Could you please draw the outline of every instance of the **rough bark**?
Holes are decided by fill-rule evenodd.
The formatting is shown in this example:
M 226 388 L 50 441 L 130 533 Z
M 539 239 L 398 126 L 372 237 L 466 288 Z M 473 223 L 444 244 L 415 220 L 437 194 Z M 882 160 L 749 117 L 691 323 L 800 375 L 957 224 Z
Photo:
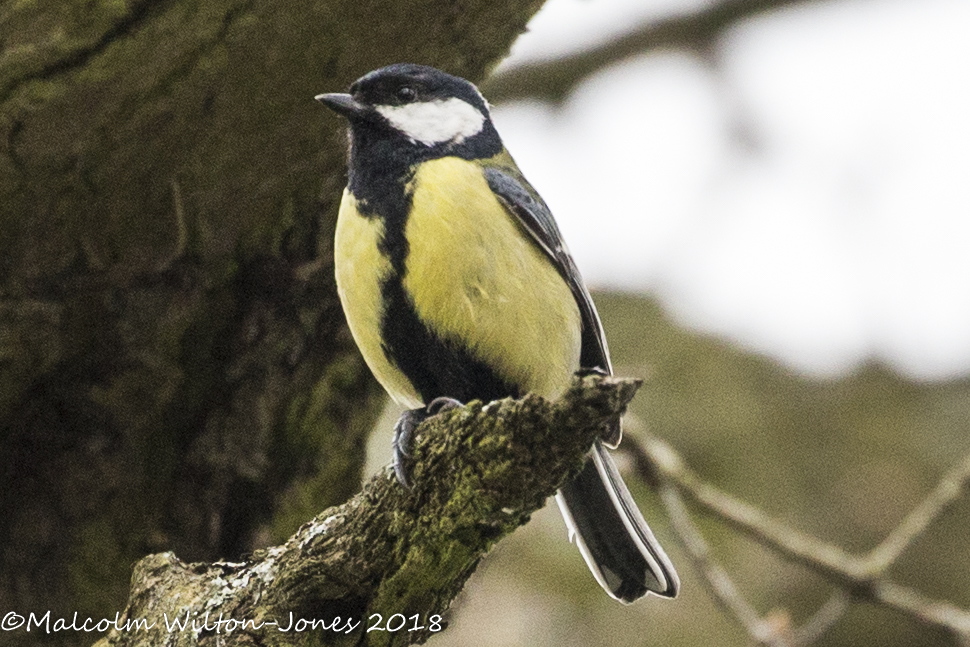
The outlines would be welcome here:
M 109 616 L 124 604 L 131 563 L 148 553 L 171 549 L 187 560 L 236 559 L 241 552 L 281 540 L 315 513 L 350 496 L 359 487 L 365 437 L 383 399 L 348 336 L 333 290 L 330 245 L 336 201 L 345 178 L 343 126 L 311 99 L 317 92 L 342 89 L 367 70 L 398 60 L 429 63 L 477 81 L 501 57 L 539 4 L 538 0 L 282 1 L 185 0 L 109 2 L 43 1 L 5 4 L 0 12 L 0 470 L 0 609 Z
M 575 380 L 571 389 L 554 404 L 535 395 L 483 405 L 477 402 L 430 419 L 417 430 L 411 490 L 400 486 L 390 469 L 376 476 L 348 503 L 325 511 L 299 529 L 285 544 L 254 553 L 240 563 L 186 564 L 169 552 L 146 557 L 135 567 L 128 607 L 99 647 L 130 645 L 167 645 L 185 647 L 200 645 L 404 645 L 423 641 L 446 627 L 444 613 L 484 554 L 501 538 L 524 523 L 566 479 L 580 469 L 585 454 L 608 420 L 623 411 L 639 386 L 639 381 L 593 376 Z

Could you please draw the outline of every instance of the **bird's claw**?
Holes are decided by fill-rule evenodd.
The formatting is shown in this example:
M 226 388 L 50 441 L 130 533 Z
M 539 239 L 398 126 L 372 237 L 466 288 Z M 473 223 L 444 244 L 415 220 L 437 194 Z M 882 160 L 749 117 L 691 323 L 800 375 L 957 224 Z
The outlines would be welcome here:
M 392 446 L 393 450 L 393 468 L 398 481 L 406 488 L 411 488 L 408 464 L 410 458 L 414 432 L 421 423 L 427 418 L 464 405 L 460 401 L 447 397 L 439 397 L 434 399 L 423 408 L 408 410 L 401 415 L 394 427 Z
M 426 407 L 427 415 L 432 416 L 463 406 L 463 403 L 453 398 L 442 396 L 432 400 Z

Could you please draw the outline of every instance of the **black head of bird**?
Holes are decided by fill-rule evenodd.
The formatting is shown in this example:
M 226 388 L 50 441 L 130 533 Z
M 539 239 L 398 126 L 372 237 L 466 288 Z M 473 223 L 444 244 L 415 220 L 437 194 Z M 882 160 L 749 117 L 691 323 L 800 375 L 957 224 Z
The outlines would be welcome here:
M 382 141 L 414 158 L 409 161 L 452 155 L 469 159 L 490 157 L 502 151 L 502 142 L 492 123 L 487 102 L 475 86 L 467 81 L 430 67 L 411 64 L 396 64 L 369 73 L 352 84 L 349 93 L 320 94 L 316 98 L 350 121 L 352 136 L 359 147 Z

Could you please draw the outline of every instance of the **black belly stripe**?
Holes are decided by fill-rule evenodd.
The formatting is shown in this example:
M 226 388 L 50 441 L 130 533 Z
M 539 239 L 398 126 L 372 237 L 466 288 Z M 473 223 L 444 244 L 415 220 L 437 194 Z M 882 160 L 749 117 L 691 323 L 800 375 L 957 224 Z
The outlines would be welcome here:
M 418 316 L 412 300 L 403 286 L 409 247 L 404 234 L 412 197 L 407 189 L 417 163 L 446 155 L 453 155 L 467 159 L 490 157 L 503 150 L 499 138 L 488 122 L 486 131 L 459 146 L 418 147 L 402 145 L 383 133 L 373 133 L 366 129 L 353 133 L 348 188 L 358 202 L 358 209 L 363 217 L 378 217 L 383 220 L 384 233 L 378 247 L 391 263 L 391 275 L 382 283 L 383 311 L 380 324 L 383 351 L 388 361 L 404 374 L 425 403 L 443 395 L 465 402 L 477 399 L 486 402 L 507 397 L 519 397 L 522 393 L 520 388 L 503 380 L 486 364 L 473 356 L 460 344 L 440 338 Z
M 486 402 L 507 397 L 520 397 L 520 389 L 503 380 L 486 364 L 473 356 L 461 345 L 441 338 L 428 328 L 416 313 L 412 300 L 407 294 L 400 275 L 392 275 L 382 286 L 385 308 L 381 322 L 383 347 L 387 359 L 406 376 L 425 403 L 443 395 L 465 402 L 477 399 Z

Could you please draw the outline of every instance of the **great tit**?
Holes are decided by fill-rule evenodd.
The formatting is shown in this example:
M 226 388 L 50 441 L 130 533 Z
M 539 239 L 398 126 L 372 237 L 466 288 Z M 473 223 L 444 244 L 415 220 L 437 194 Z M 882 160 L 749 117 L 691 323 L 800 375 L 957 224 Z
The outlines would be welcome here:
M 486 100 L 472 83 L 431 67 L 397 63 L 369 73 L 352 84 L 349 93 L 321 94 L 315 98 L 349 120 L 350 142 L 348 177 L 337 220 L 334 255 L 337 288 L 351 331 L 370 369 L 392 398 L 409 409 L 395 427 L 395 464 L 399 479 L 406 483 L 405 459 L 410 433 L 423 419 L 456 401 L 489 401 L 533 392 L 552 399 L 562 394 L 576 371 L 612 373 L 607 345 L 597 311 L 547 205 L 520 172 L 493 125 Z M 604 445 L 615 447 L 622 435 L 618 418 L 595 444 L 581 473 L 557 493 L 557 500 L 569 530 L 597 581 L 614 598 L 629 603 L 649 592 L 666 597 L 675 597 L 680 583 L 673 566 L 645 522 Z

